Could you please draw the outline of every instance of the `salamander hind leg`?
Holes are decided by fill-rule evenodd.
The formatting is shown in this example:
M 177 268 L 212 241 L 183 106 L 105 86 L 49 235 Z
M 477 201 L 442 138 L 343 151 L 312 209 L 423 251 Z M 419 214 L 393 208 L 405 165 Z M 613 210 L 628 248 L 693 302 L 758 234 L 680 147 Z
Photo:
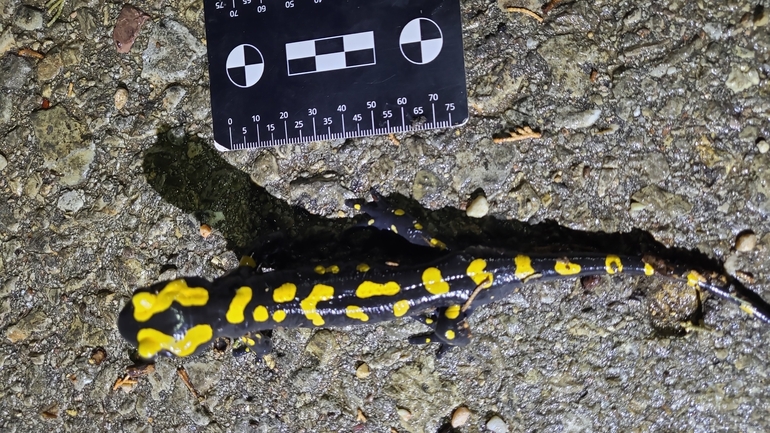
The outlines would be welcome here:
M 445 308 L 439 309 L 434 319 L 429 317 L 423 323 L 431 327 L 432 331 L 428 333 L 416 335 L 409 338 L 409 343 L 421 345 L 436 342 L 441 344 L 438 354 L 439 357 L 448 351 L 451 347 L 458 346 L 465 346 L 470 342 L 471 334 L 470 327 L 467 320 L 468 316 L 468 312 L 461 312 L 461 305 L 455 305 Z

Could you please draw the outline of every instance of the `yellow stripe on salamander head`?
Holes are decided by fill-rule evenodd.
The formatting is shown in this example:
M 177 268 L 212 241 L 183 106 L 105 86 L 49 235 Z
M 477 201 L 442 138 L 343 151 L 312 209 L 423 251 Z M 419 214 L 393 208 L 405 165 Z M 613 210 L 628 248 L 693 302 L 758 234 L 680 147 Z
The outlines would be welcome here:
M 147 322 L 153 315 L 167 310 L 175 301 L 184 307 L 195 306 L 203 306 L 208 302 L 209 294 L 205 288 L 201 287 L 189 287 L 185 279 L 179 279 L 168 282 L 157 294 L 147 292 L 136 292 L 132 298 L 132 302 L 134 309 L 134 319 L 139 322 Z
M 172 336 L 166 334 L 154 329 L 148 328 L 141 329 L 137 334 L 137 339 L 138 343 L 137 348 L 139 355 L 143 358 L 151 358 L 163 351 L 168 351 L 174 355 L 182 357 L 192 355 L 201 345 L 210 342 L 213 336 L 213 330 L 210 325 L 203 324 L 192 327 L 188 330 L 181 339 L 177 340 Z

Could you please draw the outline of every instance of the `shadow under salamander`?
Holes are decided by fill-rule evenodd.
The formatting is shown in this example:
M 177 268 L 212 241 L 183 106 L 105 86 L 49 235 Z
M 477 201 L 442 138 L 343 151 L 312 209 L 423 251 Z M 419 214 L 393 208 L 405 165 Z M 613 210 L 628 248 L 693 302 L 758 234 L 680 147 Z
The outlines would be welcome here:
M 261 241 L 280 232 L 280 266 L 288 268 L 318 261 L 387 260 L 408 264 L 425 262 L 443 253 L 434 249 L 413 246 L 392 233 L 375 230 L 347 230 L 366 218 L 363 214 L 353 219 L 331 219 L 311 214 L 305 209 L 290 205 L 272 196 L 263 188 L 253 183 L 249 176 L 228 164 L 213 147 L 194 136 L 182 136 L 175 129 L 159 130 L 157 143 L 145 152 L 143 166 L 146 179 L 164 200 L 219 230 L 227 241 L 229 247 L 239 255 L 257 249 Z M 667 248 L 658 242 L 648 233 L 636 229 L 628 233 L 584 232 L 563 227 L 552 221 L 532 225 L 518 221 L 502 220 L 489 216 L 478 219 L 466 217 L 465 212 L 452 208 L 428 212 L 414 200 L 398 195 L 387 196 L 390 203 L 405 210 L 416 218 L 433 234 L 455 250 L 471 246 L 501 247 L 530 254 L 553 251 L 593 252 L 626 255 L 651 254 L 672 262 L 722 271 L 721 264 L 701 253 L 677 248 Z

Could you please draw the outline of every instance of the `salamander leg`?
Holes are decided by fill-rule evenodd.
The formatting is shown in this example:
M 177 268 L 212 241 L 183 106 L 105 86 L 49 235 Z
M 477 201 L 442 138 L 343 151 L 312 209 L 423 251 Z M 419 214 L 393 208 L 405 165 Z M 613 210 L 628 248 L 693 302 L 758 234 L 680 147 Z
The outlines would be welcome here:
M 268 333 L 264 331 L 261 332 L 249 333 L 235 340 L 233 344 L 233 356 L 237 357 L 242 356 L 248 353 L 255 353 L 260 358 L 268 354 L 272 351 L 272 341 Z
M 439 309 L 433 318 L 430 317 L 426 318 L 430 323 L 418 319 L 432 328 L 432 332 L 411 336 L 408 341 L 412 344 L 426 344 L 436 342 L 441 344 L 436 357 L 440 357 L 448 351 L 451 347 L 458 346 L 466 346 L 470 341 L 471 333 L 467 320 L 470 310 L 462 313 L 460 305 L 455 305 L 445 308 Z
M 357 225 L 360 227 L 373 227 L 383 230 L 390 231 L 402 237 L 413 244 L 435 248 L 446 249 L 446 244 L 435 238 L 431 234 L 424 230 L 423 225 L 402 209 L 391 206 L 386 199 L 372 189 L 371 193 L 374 199 L 371 203 L 364 200 L 347 200 L 346 205 L 355 209 L 369 216 L 368 220 Z

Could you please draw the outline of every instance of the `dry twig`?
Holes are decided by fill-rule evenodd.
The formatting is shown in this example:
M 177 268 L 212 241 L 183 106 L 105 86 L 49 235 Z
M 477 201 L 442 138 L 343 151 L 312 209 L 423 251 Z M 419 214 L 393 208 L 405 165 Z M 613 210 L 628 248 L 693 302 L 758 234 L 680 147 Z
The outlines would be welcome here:
M 536 13 L 528 9 L 521 7 L 507 7 L 506 10 L 507 12 L 524 14 L 529 16 L 541 23 L 542 23 L 544 19 Z
M 516 128 L 515 131 L 508 131 L 509 137 L 503 137 L 493 138 L 493 142 L 497 144 L 519 141 L 529 139 L 533 139 L 542 138 L 542 133 L 533 131 L 530 127 L 526 126 L 520 128 Z

